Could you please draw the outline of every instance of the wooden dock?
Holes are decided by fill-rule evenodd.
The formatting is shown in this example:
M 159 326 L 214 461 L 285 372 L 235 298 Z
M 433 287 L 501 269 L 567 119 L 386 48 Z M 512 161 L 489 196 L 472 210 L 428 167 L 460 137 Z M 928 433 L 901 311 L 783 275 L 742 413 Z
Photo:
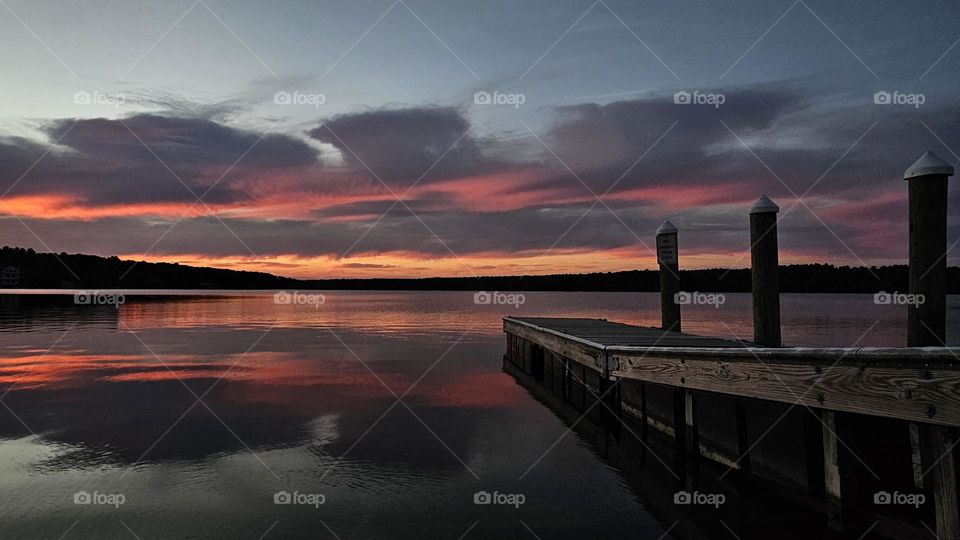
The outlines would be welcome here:
M 801 428 L 792 444 L 807 453 L 799 457 L 806 493 L 821 495 L 829 522 L 837 528 L 850 527 L 851 517 L 842 518 L 841 507 L 852 516 L 859 510 L 848 508 L 863 501 L 844 501 L 841 494 L 852 498 L 855 484 L 851 446 L 874 435 L 856 434 L 857 427 L 868 425 L 857 418 L 871 417 L 881 422 L 881 429 L 904 439 L 890 448 L 906 448 L 901 456 L 904 476 L 913 475 L 915 483 L 902 488 L 926 489 L 940 506 L 954 504 L 946 500 L 957 490 L 953 442 L 960 423 L 960 349 L 939 347 L 879 348 L 818 348 L 760 347 L 748 342 L 674 332 L 595 319 L 505 317 L 502 324 L 508 341 L 505 359 L 518 370 L 554 392 L 587 415 L 595 408 L 619 423 L 624 416 L 640 422 L 646 435 L 647 426 L 674 439 L 679 452 L 716 461 L 744 474 L 763 468 L 763 458 L 749 455 L 762 436 L 748 418 L 752 413 L 767 415 L 772 411 L 798 417 L 791 424 Z M 703 433 L 703 424 L 728 415 L 729 443 L 725 444 Z M 652 397 L 658 392 L 667 397 L 657 405 Z
M 929 347 L 895 348 L 788 348 L 758 347 L 750 343 L 647 328 L 594 319 L 521 318 L 508 317 L 504 319 L 504 332 L 589 367 L 612 380 L 625 379 L 807 406 L 825 410 L 847 412 L 957 427 L 960 423 L 960 349 Z
M 689 456 L 714 460 L 750 478 L 762 478 L 817 498 L 830 528 L 865 535 L 870 531 L 895 538 L 915 538 L 932 532 L 941 540 L 960 540 L 960 495 L 958 489 L 960 406 L 960 349 L 946 347 L 947 236 L 947 182 L 955 168 L 928 151 L 903 174 L 909 188 L 909 296 L 903 307 L 907 312 L 907 348 L 848 348 L 784 347 L 781 339 L 777 217 L 780 207 L 763 195 L 749 208 L 752 298 L 754 335 L 752 343 L 682 333 L 682 307 L 703 295 L 681 290 L 679 229 L 668 220 L 656 232 L 656 256 L 660 271 L 661 328 L 646 328 L 597 319 L 507 317 L 502 321 L 507 338 L 506 369 L 545 387 L 587 417 L 598 409 L 601 423 L 623 424 L 625 416 L 639 420 L 644 444 L 649 427 L 670 437 L 681 464 Z M 915 504 L 912 513 L 889 503 L 897 494 L 932 500 L 932 505 Z M 891 303 L 890 294 L 878 291 L 874 303 Z

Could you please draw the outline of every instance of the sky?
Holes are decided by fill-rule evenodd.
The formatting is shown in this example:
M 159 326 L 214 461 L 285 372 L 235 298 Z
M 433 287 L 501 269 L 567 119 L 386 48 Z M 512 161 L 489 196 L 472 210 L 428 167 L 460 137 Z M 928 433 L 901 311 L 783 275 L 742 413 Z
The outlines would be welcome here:
M 196 0 L 50 2 L 43 0 L 0 0 L 0 245 L 262 271 L 303 278 L 449 276 L 568 273 L 655 268 L 655 230 L 667 218 L 679 228 L 681 268 L 749 266 L 749 206 L 764 193 L 780 205 L 780 263 L 904 264 L 907 256 L 907 187 L 902 172 L 926 150 L 960 165 L 960 12 L 955 1 L 909 3 L 869 1 L 638 2 L 613 0 L 447 1 L 418 0 L 283 2 Z M 960 189 L 952 178 L 949 191 L 948 264 L 960 264 Z

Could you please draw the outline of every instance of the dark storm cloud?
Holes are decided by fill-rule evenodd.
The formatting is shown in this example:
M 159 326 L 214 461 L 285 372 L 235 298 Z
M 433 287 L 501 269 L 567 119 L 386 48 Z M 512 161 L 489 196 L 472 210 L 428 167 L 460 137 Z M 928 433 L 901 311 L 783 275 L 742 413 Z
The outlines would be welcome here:
M 404 183 L 417 180 L 430 169 L 430 173 L 424 180 L 477 173 L 489 169 L 490 164 L 483 159 L 478 142 L 468 132 L 470 123 L 457 108 L 418 107 L 402 109 L 384 109 L 340 115 L 326 120 L 319 126 L 309 131 L 311 137 L 334 146 L 341 152 L 345 161 L 358 170 L 368 168 L 387 183 Z
M 143 146 L 141 140 L 166 162 L 187 166 L 193 165 L 206 167 L 229 166 L 247 151 L 242 163 L 249 167 L 264 167 L 308 165 L 316 161 L 316 152 L 303 142 L 280 134 L 258 133 L 236 129 L 204 118 L 189 118 L 142 114 L 122 120 L 94 119 L 77 120 L 67 119 L 56 121 L 46 129 L 49 136 L 62 144 L 87 155 L 116 160 L 135 159 L 142 155 Z
M 784 88 L 757 89 L 749 88 L 726 92 L 724 105 L 716 108 L 702 105 L 679 105 L 674 102 L 672 94 L 660 94 L 634 100 L 614 102 L 604 105 L 590 103 L 558 107 L 548 135 L 548 145 L 573 168 L 593 169 L 609 167 L 625 169 L 649 148 L 672 123 L 677 122 L 676 132 L 670 140 L 666 140 L 652 163 L 667 167 L 672 163 L 671 158 L 681 161 L 673 167 L 688 166 L 689 159 L 703 159 L 708 146 L 729 135 L 718 121 L 725 120 L 737 130 L 757 130 L 767 128 L 777 119 L 797 109 L 802 103 L 802 96 L 795 90 Z M 711 89 L 708 93 L 721 91 Z
M 195 200 L 190 190 L 199 195 L 239 160 L 238 171 L 265 174 L 277 169 L 304 168 L 318 165 L 316 152 L 304 142 L 286 135 L 259 133 L 232 128 L 206 119 L 157 116 L 144 114 L 121 120 L 95 119 L 58 119 L 43 128 L 50 141 L 59 141 L 57 149 L 44 156 L 26 178 L 13 189 L 12 195 L 55 193 L 75 196 L 88 205 L 133 203 L 188 202 Z M 0 142 L 0 170 L 4 174 L 0 188 L 5 190 L 49 149 L 47 145 L 21 138 L 12 138 Z M 228 202 L 245 199 L 246 195 L 227 178 L 204 199 L 209 203 Z
M 719 184 L 731 186 L 730 201 L 769 192 L 784 196 L 801 195 L 829 170 L 830 174 L 813 190 L 812 195 L 855 194 L 866 185 L 897 187 L 881 183 L 896 177 L 925 150 L 931 148 L 951 158 L 950 148 L 960 148 L 960 134 L 953 128 L 960 119 L 960 108 L 945 96 L 929 100 L 924 108 L 874 105 L 872 93 L 848 95 L 831 94 L 798 85 L 699 90 L 704 93 L 724 93 L 725 103 L 719 107 L 674 104 L 672 93 L 601 105 L 584 104 L 559 108 L 544 141 L 591 189 L 602 193 L 630 168 L 614 191 L 660 186 L 679 190 Z M 677 125 L 631 170 L 632 166 L 675 121 Z M 557 159 L 545 151 L 544 162 Z
M 677 105 L 672 94 L 660 94 L 602 105 L 584 104 L 558 108 L 555 119 L 543 140 L 594 192 L 603 193 L 624 175 L 614 191 L 662 186 L 677 189 L 719 183 L 746 183 L 752 179 L 753 158 L 744 159 L 742 147 L 730 130 L 743 137 L 772 128 L 781 119 L 800 110 L 805 104 L 805 99 L 797 90 L 785 87 L 763 89 L 749 88 L 724 92 L 725 103 L 718 108 L 702 105 Z M 701 90 L 705 93 L 715 93 L 721 90 Z

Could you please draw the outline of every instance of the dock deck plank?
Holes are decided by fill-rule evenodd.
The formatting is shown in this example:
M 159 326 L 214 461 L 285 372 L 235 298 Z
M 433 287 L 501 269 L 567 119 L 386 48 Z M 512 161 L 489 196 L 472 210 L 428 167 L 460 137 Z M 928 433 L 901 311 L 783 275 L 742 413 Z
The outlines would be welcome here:
M 604 347 L 628 346 L 639 347 L 710 347 L 714 348 L 747 347 L 749 343 L 712 337 L 663 330 L 659 328 L 634 326 L 600 319 L 570 318 L 521 317 L 510 317 L 509 319 L 537 326 L 544 329 L 593 342 Z

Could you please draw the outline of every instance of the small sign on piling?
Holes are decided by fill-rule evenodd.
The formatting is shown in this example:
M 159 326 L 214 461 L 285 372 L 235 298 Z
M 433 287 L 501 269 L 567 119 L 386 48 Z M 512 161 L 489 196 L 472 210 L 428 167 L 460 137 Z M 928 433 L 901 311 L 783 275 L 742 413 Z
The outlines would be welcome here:
M 681 309 L 677 299 L 680 289 L 678 255 L 678 228 L 669 221 L 665 221 L 656 231 L 657 257 L 660 275 L 661 311 L 661 324 L 663 329 L 679 332 L 681 331 Z
M 658 234 L 657 239 L 657 256 L 659 264 L 668 265 L 674 265 L 678 263 L 677 250 L 677 243 L 676 228 L 673 234 Z

